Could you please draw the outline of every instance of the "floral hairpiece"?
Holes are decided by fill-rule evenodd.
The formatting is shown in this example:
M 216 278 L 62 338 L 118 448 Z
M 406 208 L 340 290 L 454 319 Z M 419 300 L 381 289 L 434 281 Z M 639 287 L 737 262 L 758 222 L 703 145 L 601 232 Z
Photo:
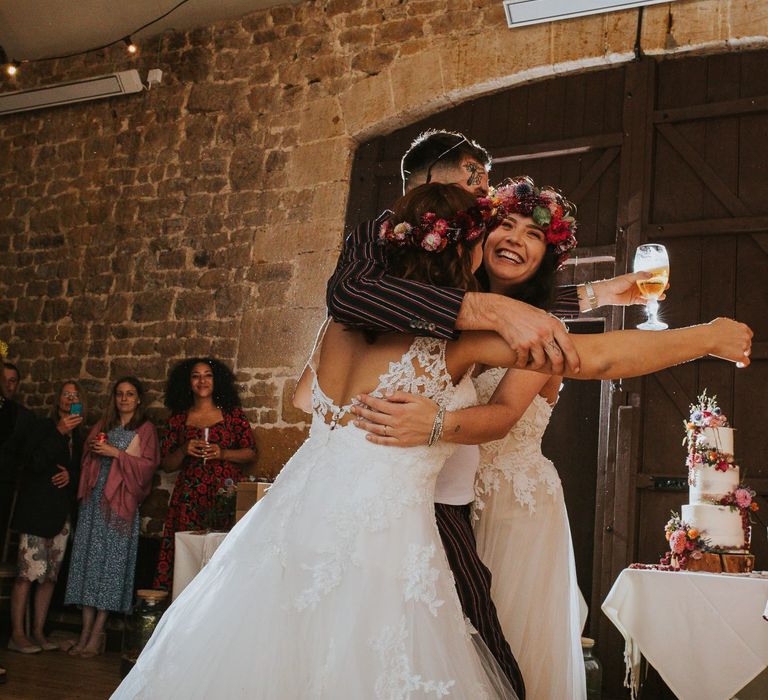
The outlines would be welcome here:
M 425 251 L 438 253 L 444 250 L 449 244 L 466 243 L 473 242 L 485 234 L 487 213 L 477 205 L 466 210 L 457 212 L 452 218 L 439 218 L 435 212 L 425 212 L 416 225 L 406 221 L 394 224 L 390 216 L 381 225 L 379 231 L 379 241 L 401 247 L 414 247 Z
M 527 176 L 508 178 L 490 192 L 488 196 L 477 201 L 480 206 L 487 208 L 489 215 L 488 228 L 498 225 L 503 219 L 513 213 L 531 217 L 537 225 L 544 229 L 546 244 L 550 246 L 558 257 L 558 263 L 562 264 L 568 257 L 568 252 L 578 244 L 575 235 L 577 223 L 574 217 L 575 206 L 554 189 L 536 187 L 532 179 Z

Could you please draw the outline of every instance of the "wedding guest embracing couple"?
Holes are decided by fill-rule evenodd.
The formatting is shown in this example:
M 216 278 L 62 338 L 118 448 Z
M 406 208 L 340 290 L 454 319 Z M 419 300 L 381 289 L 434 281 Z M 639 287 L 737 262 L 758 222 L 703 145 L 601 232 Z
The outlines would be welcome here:
M 436 480 L 454 447 L 443 438 L 467 430 L 455 417 L 478 401 L 471 375 L 474 367 L 533 367 L 546 377 L 554 374 L 585 379 L 619 378 L 653 371 L 709 353 L 742 361 L 752 335 L 747 327 L 724 318 L 704 326 L 659 333 L 632 331 L 569 338 L 558 320 L 501 295 L 479 291 L 475 272 L 483 260 L 482 242 L 514 234 L 538 239 L 538 248 L 559 258 L 576 225 L 559 199 L 548 223 L 538 207 L 551 191 L 510 189 L 498 203 L 480 196 L 487 185 L 486 167 L 460 162 L 461 186 L 436 182 L 447 153 L 427 164 L 423 185 L 412 187 L 386 218 L 362 227 L 346 243 L 329 297 L 333 315 L 346 305 L 364 309 L 366 316 L 389 318 L 384 324 L 341 317 L 325 322 L 296 395 L 296 403 L 313 411 L 309 437 L 285 466 L 267 495 L 236 525 L 206 567 L 169 608 L 139 660 L 113 697 L 388 698 L 443 697 L 468 698 L 523 698 L 524 679 L 505 640 L 489 595 L 490 579 L 475 551 L 466 503 L 440 517 L 434 505 Z M 438 404 L 427 440 L 406 448 L 377 444 L 354 424 L 361 394 L 379 398 L 401 391 Z M 555 242 L 548 229 L 556 218 L 570 234 Z M 567 290 L 571 306 L 578 306 L 579 290 Z M 385 314 L 377 285 L 391 298 Z M 474 585 L 482 600 L 468 606 Z M 373 277 L 354 271 L 357 260 Z M 522 309 L 519 326 L 507 324 Z M 526 262 L 527 253 L 517 252 L 516 263 Z M 473 566 L 458 577 L 466 561 Z

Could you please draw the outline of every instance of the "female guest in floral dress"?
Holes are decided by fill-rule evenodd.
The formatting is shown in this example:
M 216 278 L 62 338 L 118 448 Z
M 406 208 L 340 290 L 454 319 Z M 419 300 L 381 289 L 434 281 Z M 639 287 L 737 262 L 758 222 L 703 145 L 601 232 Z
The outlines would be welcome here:
M 174 367 L 169 377 L 165 403 L 172 412 L 162 443 L 162 468 L 168 472 L 180 470 L 170 502 L 154 585 L 158 588 L 170 589 L 173 576 L 174 538 L 177 531 L 203 529 L 211 526 L 210 517 L 217 493 L 227 479 L 238 482 L 242 475 L 242 465 L 255 461 L 256 455 L 254 441 L 249 422 L 240 407 L 240 401 L 234 382 L 234 375 L 225 364 L 210 358 L 193 358 L 181 362 Z M 205 429 L 209 438 L 205 442 Z
M 19 571 L 11 593 L 11 610 L 12 632 L 7 646 L 11 650 L 29 654 L 59 648 L 45 637 L 44 626 L 70 533 L 70 510 L 78 480 L 83 443 L 81 430 L 84 397 L 77 382 L 69 381 L 61 385 L 52 416 L 35 423 L 23 467 L 12 528 L 20 533 L 19 550 Z M 24 629 L 25 612 L 32 585 L 35 581 L 38 585 L 35 594 L 32 639 L 27 638 Z
M 101 419 L 90 432 L 84 451 L 78 496 L 81 501 L 67 588 L 65 602 L 82 606 L 83 624 L 80 639 L 70 650 L 69 654 L 92 658 L 103 650 L 104 630 L 109 611 L 127 612 L 132 604 L 134 575 L 139 531 L 139 504 L 149 493 L 153 475 L 160 461 L 158 440 L 155 426 L 145 417 L 142 384 L 137 378 L 128 376 L 117 380 L 112 389 L 110 400 Z

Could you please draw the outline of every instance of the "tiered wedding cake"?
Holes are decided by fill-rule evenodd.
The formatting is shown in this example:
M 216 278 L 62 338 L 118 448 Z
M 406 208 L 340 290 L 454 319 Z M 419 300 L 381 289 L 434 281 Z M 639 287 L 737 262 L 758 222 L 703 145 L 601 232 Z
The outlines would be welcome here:
M 689 476 L 689 503 L 682 506 L 681 517 L 682 521 L 698 532 L 708 550 L 728 552 L 743 552 L 749 550 L 750 532 L 748 512 L 752 503 L 753 491 L 739 485 L 739 468 L 734 461 L 734 432 L 716 402 L 716 397 L 707 397 L 706 390 L 698 399 L 698 403 L 691 406 L 690 416 L 686 424 L 687 463 Z

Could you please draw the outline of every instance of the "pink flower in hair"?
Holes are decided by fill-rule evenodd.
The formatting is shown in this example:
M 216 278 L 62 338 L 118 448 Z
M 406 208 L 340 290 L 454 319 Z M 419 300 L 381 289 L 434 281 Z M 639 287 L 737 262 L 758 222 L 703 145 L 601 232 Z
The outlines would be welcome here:
M 447 233 L 449 227 L 448 222 L 444 219 L 438 219 L 434 224 L 433 228 L 433 232 L 437 233 L 438 235 L 443 236 Z
M 446 239 L 442 238 L 439 234 L 433 231 L 424 236 L 421 243 L 421 247 L 428 252 L 438 252 L 444 248 L 447 242 Z

